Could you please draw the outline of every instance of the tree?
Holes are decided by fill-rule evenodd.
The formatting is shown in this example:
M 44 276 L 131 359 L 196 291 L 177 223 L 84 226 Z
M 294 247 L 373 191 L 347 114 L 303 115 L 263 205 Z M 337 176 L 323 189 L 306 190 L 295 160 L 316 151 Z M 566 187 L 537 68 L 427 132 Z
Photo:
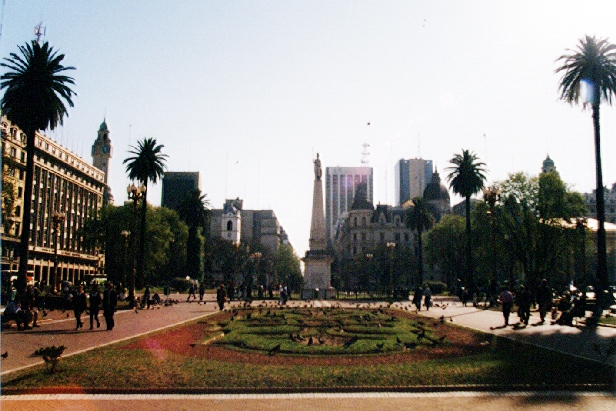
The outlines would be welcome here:
M 460 276 L 460 267 L 464 265 L 465 231 L 465 219 L 457 215 L 444 215 L 440 222 L 435 225 L 426 235 L 426 259 L 429 264 L 445 273 L 449 289 L 455 289 L 456 281 Z
M 303 279 L 301 274 L 300 261 L 299 257 L 298 257 L 290 244 L 282 244 L 276 252 L 274 262 L 274 270 L 275 276 L 274 281 L 283 284 L 287 284 L 290 290 L 294 292 L 300 292 L 303 285 Z
M 148 191 L 147 188 L 149 181 L 156 183 L 163 175 L 166 168 L 165 163 L 167 155 L 160 153 L 164 145 L 157 145 L 156 139 L 152 138 L 144 138 L 144 141 L 139 141 L 137 147 L 131 147 L 133 156 L 125 159 L 123 163 L 126 164 L 126 170 L 130 179 L 139 181 L 145 188 L 143 195 L 143 202 L 141 210 L 141 227 L 138 259 L 137 266 L 138 277 L 139 284 L 143 284 L 144 278 L 144 258 L 145 254 L 146 222 L 147 198 Z
M 571 104 L 580 102 L 583 86 L 587 95 L 582 108 L 591 107 L 594 131 L 596 178 L 596 208 L 599 225 L 597 236 L 598 259 L 597 270 L 597 279 L 601 290 L 607 290 L 608 284 L 605 227 L 605 210 L 604 191 L 602 175 L 600 131 L 600 104 L 602 99 L 611 106 L 613 97 L 616 92 L 616 45 L 610 43 L 605 39 L 598 39 L 587 35 L 579 42 L 577 51 L 569 50 L 571 54 L 565 54 L 557 59 L 563 63 L 555 72 L 564 72 L 559 85 L 562 99 Z
M 41 45 L 37 40 L 23 46 L 19 46 L 20 55 L 13 53 L 0 65 L 10 70 L 1 77 L 0 89 L 6 89 L 0 108 L 10 121 L 23 130 L 26 135 L 26 174 L 24 190 L 24 197 L 19 270 L 17 285 L 18 294 L 25 292 L 27 282 L 28 252 L 30 233 L 34 169 L 35 134 L 38 130 L 55 129 L 58 124 L 63 124 L 63 118 L 68 115 L 65 103 L 73 107 L 72 96 L 75 94 L 68 85 L 74 83 L 74 79 L 60 73 L 69 70 L 74 70 L 74 67 L 66 67 L 61 64 L 65 56 L 56 52 L 46 41 Z
M 187 249 L 187 274 L 192 278 L 198 278 L 203 281 L 202 259 L 203 253 L 203 239 L 202 232 L 208 220 L 209 212 L 208 208 L 209 203 L 206 199 L 206 195 L 202 195 L 200 190 L 196 189 L 190 191 L 184 199 L 180 202 L 178 211 L 181 219 L 189 226 Z
M 434 213 L 430 204 L 423 197 L 416 197 L 412 199 L 413 207 L 407 210 L 407 217 L 406 222 L 408 227 L 417 233 L 417 243 L 418 282 L 419 285 L 423 284 L 424 279 L 423 262 L 423 249 L 422 236 L 423 232 L 431 229 L 434 224 Z
M 486 163 L 480 162 L 476 154 L 468 150 L 463 150 L 461 154 L 457 154 L 449 161 L 454 165 L 446 169 L 451 171 L 448 177 L 450 186 L 455 193 L 460 195 L 465 198 L 466 226 L 466 237 L 467 235 L 465 274 L 464 282 L 472 288 L 474 279 L 473 278 L 471 219 L 471 196 L 483 189 L 486 178 L 484 167 Z

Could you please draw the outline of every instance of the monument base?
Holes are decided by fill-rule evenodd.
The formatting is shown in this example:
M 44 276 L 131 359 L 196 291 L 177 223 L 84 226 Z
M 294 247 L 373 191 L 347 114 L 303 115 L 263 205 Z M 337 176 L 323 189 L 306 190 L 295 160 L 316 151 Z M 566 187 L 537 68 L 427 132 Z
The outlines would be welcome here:
M 315 289 L 303 288 L 302 291 L 301 298 L 304 300 L 328 300 L 335 299 L 336 291 L 334 287 L 328 287 L 330 288 L 322 289 L 317 288 Z
M 331 285 L 331 264 L 334 259 L 324 252 L 313 252 L 309 251 L 303 260 L 305 264 L 304 275 L 304 286 L 302 292 L 302 299 L 329 299 L 335 297 L 335 290 Z

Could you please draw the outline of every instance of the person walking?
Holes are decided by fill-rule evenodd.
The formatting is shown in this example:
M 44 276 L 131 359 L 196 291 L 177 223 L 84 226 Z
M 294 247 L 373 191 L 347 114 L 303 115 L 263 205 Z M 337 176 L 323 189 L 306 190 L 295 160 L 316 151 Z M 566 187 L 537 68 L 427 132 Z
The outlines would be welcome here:
M 502 305 L 502 310 L 506 327 L 509 325 L 509 318 L 513 305 L 514 300 L 513 296 L 510 291 L 506 288 L 504 288 L 499 297 L 499 300 Z
M 150 288 L 147 284 L 144 290 L 144 293 L 142 297 L 142 302 L 141 307 L 144 308 L 150 309 L 150 299 L 151 297 L 150 292 Z
M 94 330 L 93 329 L 94 320 L 95 322 L 96 320 L 97 328 L 100 328 L 100 322 L 98 316 L 100 310 L 100 306 L 102 302 L 102 298 L 99 290 L 97 285 L 93 284 L 89 297 L 90 305 L 90 330 Z
M 226 301 L 227 297 L 227 292 L 226 292 L 224 284 L 221 283 L 218 289 L 217 290 L 217 301 L 219 308 L 222 311 L 224 309 L 224 305 Z
M 188 293 L 188 297 L 186 301 L 188 302 L 190 300 L 191 296 L 196 300 L 195 287 L 194 283 L 191 282 Z
M 530 317 L 531 297 L 530 293 L 527 288 L 521 284 L 520 289 L 515 298 L 518 306 L 518 314 L 520 321 L 526 325 L 528 325 Z
M 106 330 L 113 330 L 115 324 L 114 319 L 114 315 L 117 304 L 117 292 L 114 290 L 112 282 L 107 282 L 107 287 L 103 294 L 103 299 L 102 303 L 103 309 L 103 314 L 105 318 L 106 324 Z
M 539 307 L 539 311 L 540 315 L 541 323 L 544 323 L 547 312 L 551 309 L 552 301 L 552 292 L 547 283 L 547 279 L 543 279 L 537 291 L 537 300 Z
M 205 283 L 202 281 L 199 285 L 199 301 L 202 303 L 205 292 Z
M 416 306 L 417 311 L 421 311 L 421 304 L 423 292 L 420 286 L 418 285 L 415 289 L 412 303 Z
M 427 285 L 423 292 L 424 300 L 424 305 L 425 305 L 427 310 L 429 310 L 430 306 L 432 305 L 431 301 L 432 293 L 430 288 L 428 287 Z
M 83 285 L 79 285 L 77 290 L 73 298 L 73 308 L 74 314 L 76 321 L 76 330 L 77 330 L 83 327 L 83 323 L 80 317 L 87 308 L 87 298 L 84 289 Z

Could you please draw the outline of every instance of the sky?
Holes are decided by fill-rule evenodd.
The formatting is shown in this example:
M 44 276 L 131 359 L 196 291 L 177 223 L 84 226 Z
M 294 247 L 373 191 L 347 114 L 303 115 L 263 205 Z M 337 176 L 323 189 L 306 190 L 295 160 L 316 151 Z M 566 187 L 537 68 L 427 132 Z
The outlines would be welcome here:
M 213 208 L 221 208 L 226 198 L 243 198 L 245 209 L 273 209 L 300 257 L 308 249 L 314 176 L 313 160 L 319 152 L 324 168 L 361 166 L 363 144 L 369 144 L 369 165 L 374 167 L 375 203 L 394 204 L 394 164 L 401 158 L 421 158 L 433 160 L 444 181 L 452 157 L 469 148 L 486 164 L 489 185 L 519 171 L 537 175 L 547 154 L 553 159 L 563 180 L 578 192 L 591 192 L 595 187 L 594 141 L 590 111 L 559 101 L 559 57 L 577 48 L 580 39 L 589 34 L 616 42 L 615 1 L 362 1 L 242 1 L 2 0 L 0 57 L 4 58 L 34 38 L 34 27 L 42 21 L 46 40 L 65 57 L 64 64 L 73 67 L 76 97 L 62 126 L 46 134 L 91 163 L 90 151 L 100 124 L 106 119 L 114 149 L 109 179 L 116 204 L 124 203 L 129 182 L 123 162 L 130 148 L 148 136 L 164 146 L 169 171 L 200 171 L 202 189 Z M 616 180 L 616 107 L 601 106 L 602 151 L 604 184 L 610 187 Z M 151 185 L 148 200 L 160 206 L 161 184 Z M 452 194 L 452 205 L 462 200 Z

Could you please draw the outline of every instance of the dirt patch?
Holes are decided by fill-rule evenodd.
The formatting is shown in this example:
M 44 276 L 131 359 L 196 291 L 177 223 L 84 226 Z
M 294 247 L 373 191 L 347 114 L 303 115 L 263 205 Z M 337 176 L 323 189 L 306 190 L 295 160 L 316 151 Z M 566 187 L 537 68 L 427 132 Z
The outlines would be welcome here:
M 438 358 L 443 359 L 469 355 L 489 348 L 485 336 L 456 326 L 421 317 L 417 317 L 410 313 L 401 312 L 397 315 L 415 319 L 435 327 L 438 334 L 445 337 L 447 343 L 437 347 L 423 347 L 416 349 L 405 349 L 400 352 L 392 353 L 357 355 L 304 356 L 296 355 L 270 355 L 266 353 L 229 348 L 212 343 L 202 344 L 221 332 L 216 330 L 217 322 L 227 319 L 231 316 L 224 313 L 210 320 L 191 324 L 157 334 L 126 346 L 122 349 L 134 349 L 149 350 L 156 358 L 164 358 L 166 352 L 189 357 L 200 358 L 226 362 L 268 365 L 371 365 L 415 362 Z

